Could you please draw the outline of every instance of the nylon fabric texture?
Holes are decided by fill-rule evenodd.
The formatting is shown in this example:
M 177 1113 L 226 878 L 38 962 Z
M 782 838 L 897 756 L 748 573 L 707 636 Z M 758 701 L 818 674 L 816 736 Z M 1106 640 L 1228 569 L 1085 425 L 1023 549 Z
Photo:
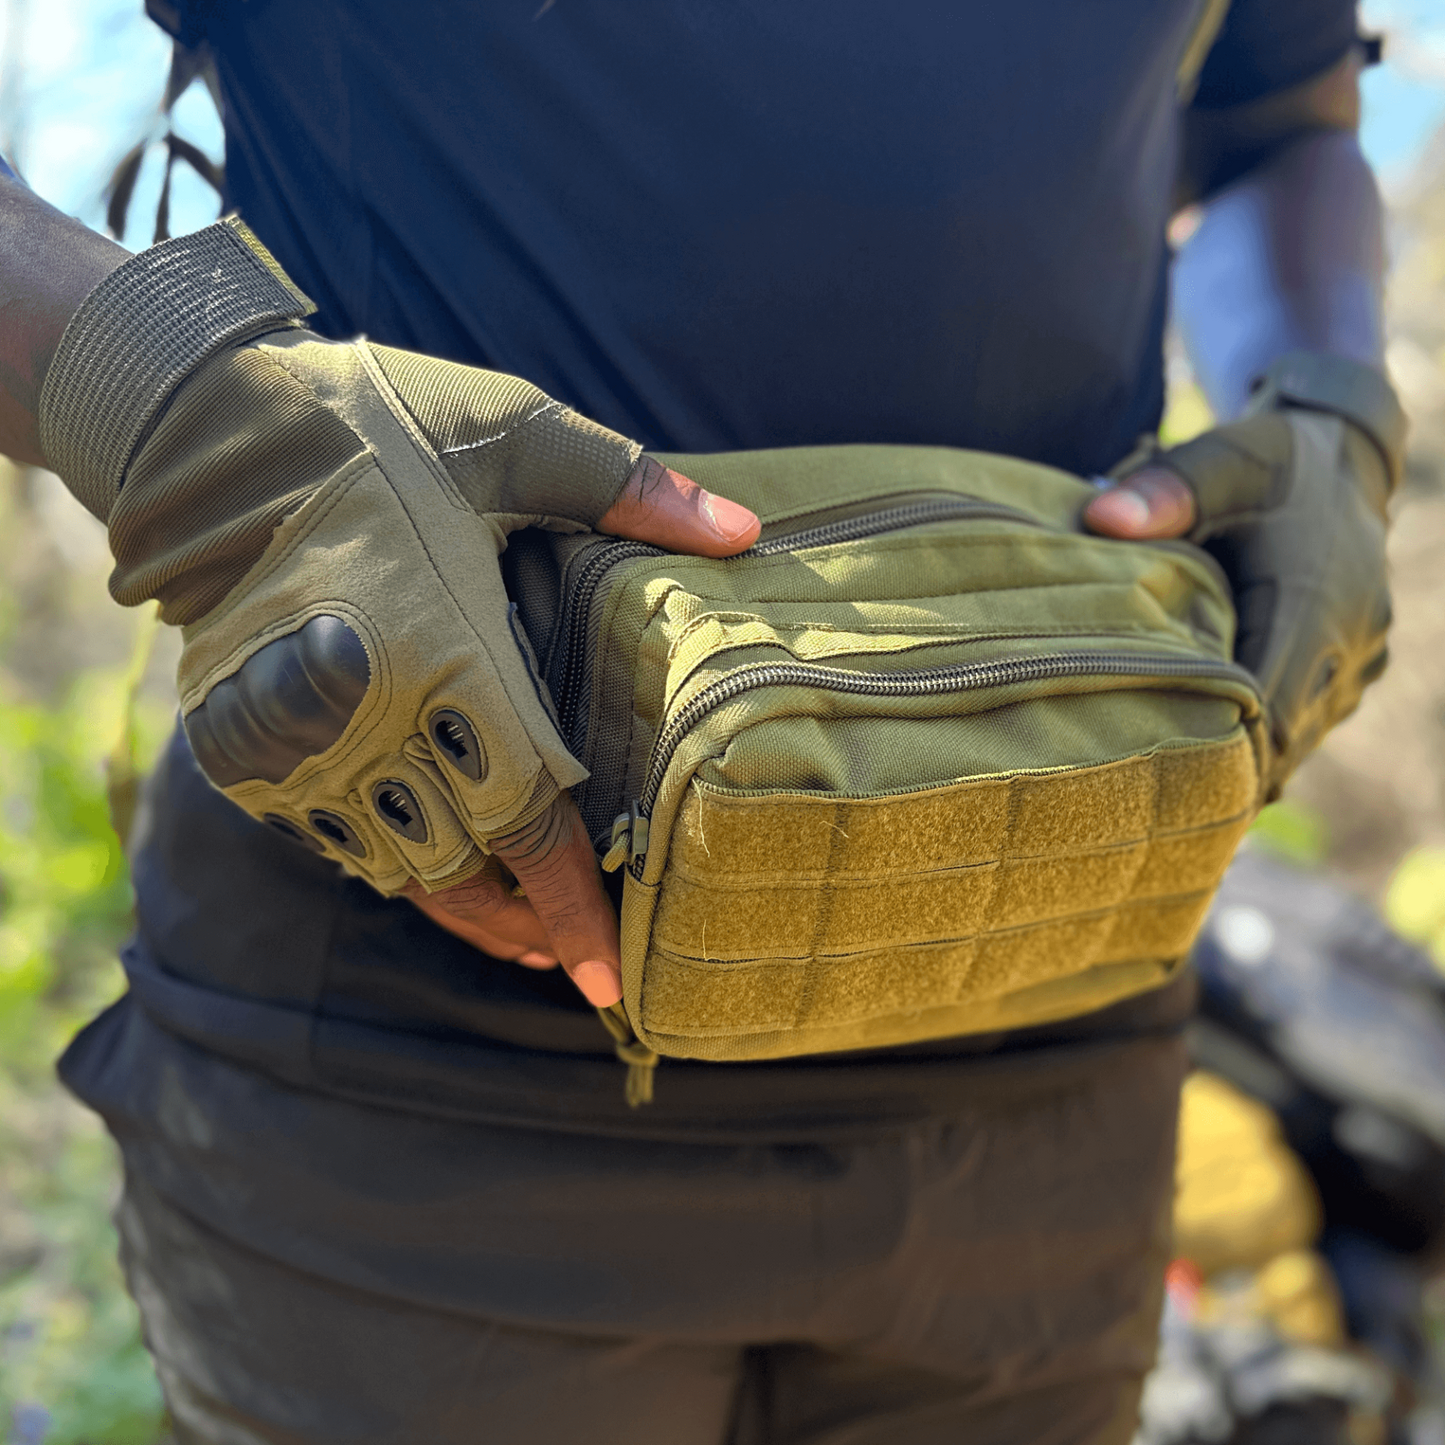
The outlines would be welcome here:
M 1251 676 L 1231 662 L 1234 618 L 1221 572 L 1190 545 L 1121 543 L 1081 533 L 1077 517 L 1094 489 L 1072 476 L 1013 459 L 945 449 L 859 446 L 661 459 L 763 517 L 763 539 L 751 552 L 723 561 L 664 555 L 641 545 L 576 536 L 535 543 L 551 551 L 557 597 L 547 603 L 537 559 L 514 561 L 537 632 L 565 736 L 592 775 L 575 796 L 608 866 L 623 869 L 623 1002 L 636 1038 L 658 1054 L 723 1062 L 880 1047 L 1045 1022 L 1097 1010 L 1175 977 L 1220 876 L 1259 804 L 1267 751 L 1262 710 Z
M 634 444 L 619 449 L 617 435 L 562 406 L 528 382 L 385 347 L 372 346 L 372 354 L 441 459 L 447 473 L 475 510 L 541 518 L 579 516 L 579 492 L 585 500 L 587 479 L 596 476 L 617 478 L 605 502 L 609 505 L 642 453 Z M 592 509 L 600 516 L 606 505 Z
M 334 414 L 316 406 L 313 394 L 260 349 L 249 347 L 222 353 L 203 366 L 162 415 L 156 429 L 128 470 L 127 481 L 110 514 L 109 537 L 117 563 L 109 586 L 115 601 L 131 606 L 156 597 L 164 621 L 177 626 L 195 622 L 216 606 L 256 562 L 284 517 L 298 510 L 327 480 L 364 455 L 362 441 Z

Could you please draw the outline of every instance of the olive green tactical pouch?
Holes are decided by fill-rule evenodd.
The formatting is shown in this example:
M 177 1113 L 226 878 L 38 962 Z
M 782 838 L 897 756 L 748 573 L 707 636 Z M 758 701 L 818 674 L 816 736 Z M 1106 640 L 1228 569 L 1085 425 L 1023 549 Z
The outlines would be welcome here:
M 606 865 L 623 870 L 622 914 L 625 1056 L 635 1065 L 656 1054 L 728 1062 L 885 1046 L 1061 1019 L 1164 984 L 1180 967 L 1219 879 L 1259 804 L 1264 726 L 1252 678 L 1230 661 L 1234 617 L 1216 564 L 1191 545 L 1122 543 L 1082 534 L 1077 520 L 1092 487 L 1046 467 L 959 450 L 856 446 L 662 459 L 709 489 L 753 507 L 765 521 L 761 543 L 735 560 L 696 559 L 594 535 L 513 538 L 508 581 L 542 657 L 567 743 L 592 774 L 575 794 Z

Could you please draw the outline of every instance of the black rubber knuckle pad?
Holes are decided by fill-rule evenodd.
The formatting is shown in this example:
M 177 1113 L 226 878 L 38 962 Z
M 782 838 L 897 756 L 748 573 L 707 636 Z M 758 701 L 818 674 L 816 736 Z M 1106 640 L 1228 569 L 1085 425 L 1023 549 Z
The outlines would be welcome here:
M 425 843 L 429 837 L 424 815 L 415 796 L 403 783 L 392 780 L 386 780 L 376 784 L 372 790 L 372 805 L 379 818 L 396 833 L 416 843 Z
M 472 781 L 481 781 L 485 776 L 487 769 L 486 757 L 472 725 L 464 715 L 453 709 L 440 709 L 431 716 L 428 723 L 428 732 L 437 755 Z
M 339 815 L 326 810 L 314 809 L 308 814 L 308 821 L 314 830 L 347 853 L 359 857 L 364 857 L 366 853 L 365 845 L 350 824 Z
M 223 788 L 256 778 L 278 785 L 307 759 L 326 751 L 341 737 L 365 695 L 370 681 L 370 665 L 362 639 L 345 621 L 329 614 L 312 618 L 303 627 L 262 647 L 233 675 L 214 686 L 204 702 L 184 718 L 185 731 L 199 765 L 214 784 Z

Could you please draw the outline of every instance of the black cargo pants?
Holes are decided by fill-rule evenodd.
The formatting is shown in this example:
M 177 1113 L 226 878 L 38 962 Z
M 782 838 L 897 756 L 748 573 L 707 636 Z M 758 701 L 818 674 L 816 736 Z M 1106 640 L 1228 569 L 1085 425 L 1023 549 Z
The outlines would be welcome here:
M 128 1183 L 117 1214 L 126 1271 L 183 1445 L 829 1445 L 1128 1445 L 1142 1377 L 1153 1355 L 1167 1234 L 1182 1044 L 1169 1034 L 1041 1050 L 946 1115 L 848 1140 L 747 1144 L 612 1138 L 430 1118 L 289 1088 L 165 1034 L 135 1009 L 119 1009 L 88 1031 L 65 1064 L 68 1083 L 105 1116 L 124 1153 Z

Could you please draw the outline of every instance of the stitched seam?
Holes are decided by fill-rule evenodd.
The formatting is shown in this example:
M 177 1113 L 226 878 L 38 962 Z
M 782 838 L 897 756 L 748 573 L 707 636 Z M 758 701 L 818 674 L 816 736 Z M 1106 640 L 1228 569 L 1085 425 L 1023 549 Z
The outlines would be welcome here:
M 851 894 L 878 891 L 924 882 L 966 878 L 987 870 L 1022 864 L 1065 864 L 1143 849 L 1152 857 L 1155 843 L 1180 841 L 1213 832 L 1225 833 L 1254 817 L 1252 809 L 1202 826 L 1121 841 L 1037 854 L 1009 854 L 929 868 L 921 868 L 879 876 L 855 871 L 840 872 L 825 875 L 846 887 Z M 786 873 L 707 870 L 670 860 L 669 878 L 693 888 L 742 893 L 763 889 L 770 892 L 801 891 L 815 889 L 825 877 L 823 868 Z M 1147 894 L 1147 900 L 1169 895 Z
M 459 455 L 491 446 L 506 440 L 549 412 L 560 412 L 565 410 L 561 403 L 549 399 L 513 427 L 494 436 L 470 443 L 438 450 L 438 457 Z
M 516 717 L 516 705 L 512 700 L 504 680 L 504 674 L 491 647 L 479 632 L 447 579 L 443 576 L 402 492 L 397 487 L 377 453 L 371 449 L 371 442 L 366 442 L 368 449 L 366 460 L 375 463 L 378 472 L 391 492 L 423 552 L 432 573 L 450 600 L 472 636 L 476 639 L 492 667 L 503 694 Z M 272 573 L 276 567 L 288 559 L 291 554 L 319 523 L 321 519 L 341 496 L 344 489 L 339 488 L 334 496 L 329 499 L 325 508 L 319 508 L 317 514 L 309 520 L 305 529 L 297 534 L 285 551 L 277 556 L 267 570 L 254 580 L 259 582 Z M 546 770 L 546 765 L 536 748 L 527 729 L 523 726 L 522 730 L 540 767 Z M 359 348 L 363 366 L 370 378 L 372 368 L 375 364 L 368 351 Z M 459 495 L 448 477 L 444 490 L 450 502 Z M 423 453 L 422 458 L 429 472 L 440 465 Z M 480 521 L 482 517 L 469 506 L 464 504 L 459 508 Z M 520 786 L 508 802 L 514 802 L 522 793 Z M 530 793 L 534 778 L 528 780 L 526 791 Z M 296 376 L 301 381 L 309 386 L 304 377 Z M 317 398 L 317 405 L 326 404 Z M 568 751 L 563 743 L 563 752 Z M 247 592 L 255 590 L 253 585 Z M 348 478 L 348 484 L 355 478 Z
M 998 928 L 989 928 L 976 933 L 907 943 L 890 943 L 848 952 L 792 954 L 761 959 L 751 956 L 744 959 L 703 958 L 678 952 L 657 940 L 655 929 L 652 947 L 677 965 L 701 972 L 713 971 L 722 966 L 735 973 L 767 970 L 778 967 L 807 967 L 815 962 L 830 963 L 862 959 L 887 953 L 914 951 L 927 948 L 974 945 L 998 938 L 1006 938 L 1081 923 L 1105 922 L 1113 915 L 1125 909 L 1156 908 L 1185 905 L 1207 900 L 1213 896 L 1215 889 L 1211 886 L 1183 893 L 1128 900 L 1096 910 L 1075 913 Z
M 480 515 L 467 501 L 438 458 L 405 403 L 389 382 L 367 343 L 363 340 L 353 344 L 361 360 L 363 369 L 392 418 L 443 493 L 454 507 L 474 515 Z M 383 472 L 391 483 L 391 477 L 382 463 Z M 393 492 L 398 490 L 392 483 Z
M 247 603 L 258 586 L 270 578 L 290 557 L 345 495 L 363 472 L 375 461 L 374 455 L 367 451 L 349 463 L 323 486 L 318 496 L 330 489 L 330 494 L 317 503 L 315 511 L 280 552 L 267 562 L 261 571 L 241 580 L 246 585 L 242 592 L 240 582 L 217 608 L 211 610 L 197 626 L 199 630 L 194 632 L 188 627 L 183 631 L 187 644 L 212 632 Z M 208 686 L 210 682 L 201 682 L 188 689 L 182 700 L 182 707 L 200 686 Z M 228 652 L 229 658 L 249 644 L 249 640 Z M 209 680 L 222 664 L 217 664 L 203 675 Z

